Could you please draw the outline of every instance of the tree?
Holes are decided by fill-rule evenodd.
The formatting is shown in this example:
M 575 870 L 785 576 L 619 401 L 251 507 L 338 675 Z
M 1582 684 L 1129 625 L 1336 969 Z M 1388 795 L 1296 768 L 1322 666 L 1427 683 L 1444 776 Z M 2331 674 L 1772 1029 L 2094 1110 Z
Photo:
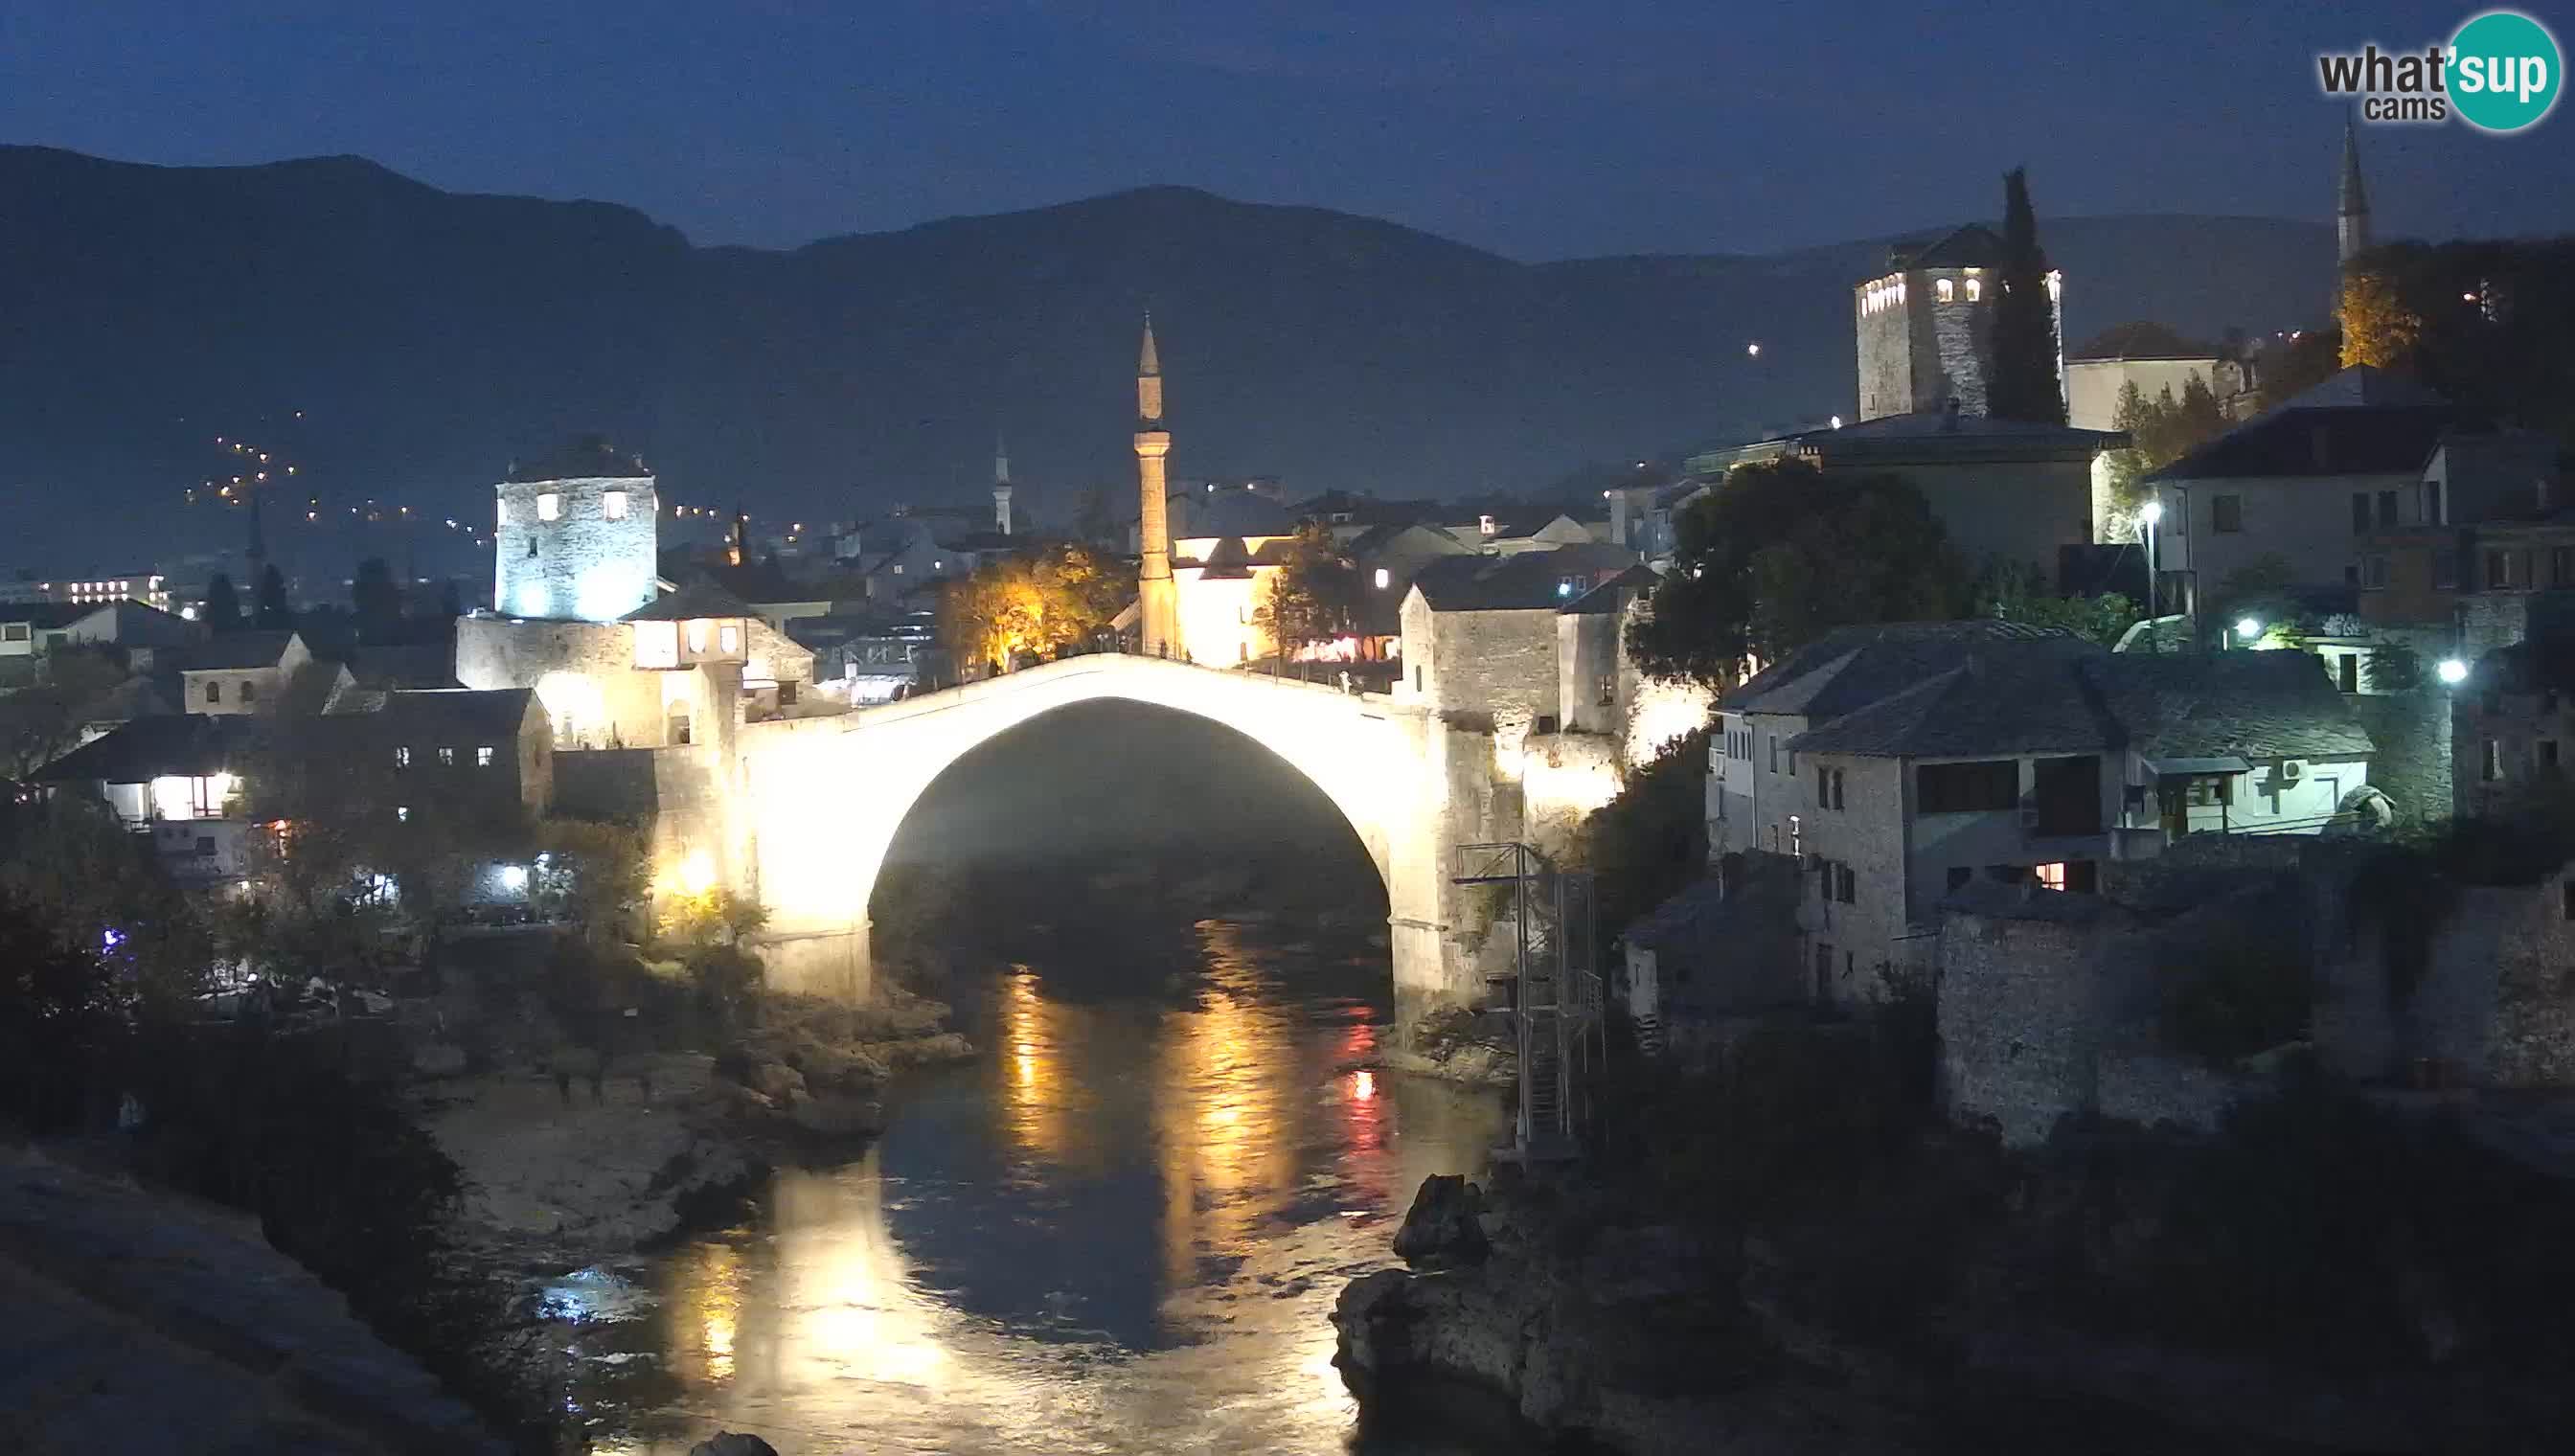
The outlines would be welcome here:
M 2364 365 L 2387 370 L 2410 370 L 2424 331 L 2424 318 L 2403 300 L 2396 279 L 2370 268 L 2354 266 L 2343 274 L 2339 304 L 2341 335 L 2339 358 L 2342 367 Z
M 58 647 L 43 660 L 42 679 L 32 686 L 0 697 L 0 777 L 23 778 L 80 744 L 81 734 L 99 701 L 127 679 L 126 665 L 113 647 Z
M 400 635 L 402 619 L 402 596 L 387 563 L 382 557 L 372 557 L 360 562 L 352 583 L 351 596 L 357 641 L 367 644 L 383 644 L 394 640 Z
M 1354 632 L 1362 600 L 1358 571 L 1340 551 L 1327 526 L 1311 521 L 1300 524 L 1286 548 L 1286 559 L 1271 579 L 1269 592 L 1257 610 L 1259 624 L 1268 632 L 1282 663 L 1309 644 L 1338 638 Z
M 1966 574 L 1920 493 L 1898 476 L 1827 475 L 1802 460 L 1785 459 L 1738 468 L 1675 519 L 1674 567 L 1657 586 L 1650 609 L 1629 628 L 1628 644 L 1640 670 L 1650 676 L 1687 678 L 1719 690 L 1733 682 L 1750 656 L 1772 659 L 1835 627 L 1870 622 L 1951 618 L 1968 602 Z
M 217 573 L 209 581 L 203 612 L 203 619 L 210 632 L 221 634 L 239 630 L 242 625 L 242 609 L 235 586 L 227 574 Z
M 2059 339 L 2054 305 L 2049 288 L 2049 267 L 2038 237 L 2024 170 L 2016 168 L 2004 176 L 2006 199 L 1999 296 L 1994 305 L 1992 340 L 1994 367 L 1988 395 L 1988 414 L 1994 418 L 2063 425 L 2067 415 L 2059 379 Z
M 442 583 L 439 602 L 440 619 L 449 625 L 466 614 L 457 583 L 452 578 Z
M 257 584 L 256 597 L 256 626 L 265 631 L 290 629 L 295 625 L 282 572 L 273 564 L 264 568 Z
M 1131 584 L 1096 552 L 1077 544 L 1058 544 L 1027 554 L 987 562 L 969 576 L 945 585 L 938 613 L 940 637 L 960 664 L 989 663 L 1006 672 L 1024 656 L 1051 659 L 1088 646 L 1107 630 L 1127 598 Z
M 1978 615 L 2032 626 L 2068 630 L 2107 647 L 2113 647 L 2140 616 L 2137 606 L 2122 594 L 2108 593 L 2095 596 L 2059 597 L 2047 591 L 2039 574 L 2021 568 L 1990 573 L 1979 588 Z
M 2260 355 L 2260 371 L 2256 391 L 2258 408 L 2265 412 L 2280 408 L 2291 399 L 2331 377 L 2341 366 L 2341 334 L 2339 329 L 2303 331 L 2293 334 L 2284 346 Z
M 2121 387 L 2114 427 L 2130 436 L 2130 445 L 2109 455 L 2108 468 L 2113 509 L 2121 517 L 2131 516 L 2144 499 L 2144 479 L 2225 432 L 2228 422 L 2205 380 L 2194 373 L 2186 382 L 2179 401 L 2166 386 L 2149 402 L 2133 381 Z M 2126 533 L 2113 531 L 2113 539 Z

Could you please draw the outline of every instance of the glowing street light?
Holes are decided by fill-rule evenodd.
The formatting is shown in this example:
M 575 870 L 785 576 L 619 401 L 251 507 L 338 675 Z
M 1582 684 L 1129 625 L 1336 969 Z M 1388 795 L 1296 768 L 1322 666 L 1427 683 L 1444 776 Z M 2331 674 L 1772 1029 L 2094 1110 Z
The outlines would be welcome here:
M 2249 642 L 2259 637 L 2262 629 L 2261 625 L 2254 617 L 2239 618 L 2234 625 L 2235 634 L 2241 641 Z
M 1757 358 L 1762 350 L 1759 342 L 1749 342 L 1746 347 L 1747 357 Z
M 2464 682 L 2468 675 L 2468 667 L 2462 660 L 2454 657 L 2444 659 L 2437 665 L 2436 674 L 2442 685 L 2454 687 Z

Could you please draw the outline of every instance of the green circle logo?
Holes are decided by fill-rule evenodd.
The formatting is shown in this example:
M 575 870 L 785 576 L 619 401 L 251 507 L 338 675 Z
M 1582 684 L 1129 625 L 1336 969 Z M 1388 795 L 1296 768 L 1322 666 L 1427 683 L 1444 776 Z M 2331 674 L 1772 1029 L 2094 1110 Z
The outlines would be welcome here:
M 2553 35 L 2536 20 L 2514 11 L 2493 11 L 2476 16 L 2461 27 L 2452 40 L 2448 87 L 2454 108 L 2463 120 L 2482 130 L 2499 133 L 2517 132 L 2538 122 L 2551 110 L 2561 88 L 2561 52 Z

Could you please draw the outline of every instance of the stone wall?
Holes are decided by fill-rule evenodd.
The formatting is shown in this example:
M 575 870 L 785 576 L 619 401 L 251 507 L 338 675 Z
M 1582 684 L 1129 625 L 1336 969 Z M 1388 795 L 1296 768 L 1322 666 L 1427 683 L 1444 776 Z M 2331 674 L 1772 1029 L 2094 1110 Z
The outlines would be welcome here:
M 2170 1127 L 2203 1134 L 2217 1130 L 2228 1110 L 2247 1097 L 2257 1095 L 2268 1086 L 2258 1078 L 2216 1068 L 2196 1059 L 2151 1048 L 2105 1047 L 2096 1054 L 2096 1109 L 2101 1117 L 2148 1128 Z
M 554 724 L 556 749 L 659 746 L 666 735 L 663 674 L 634 669 L 632 629 L 623 625 L 557 621 L 526 621 L 476 616 L 457 621 L 456 674 L 461 686 L 478 689 L 533 688 Z
M 1514 750 L 1539 718 L 1559 719 L 1556 613 L 1552 610 L 1428 613 L 1432 647 L 1424 691 L 1429 706 L 1441 714 L 1489 724 L 1504 752 Z
M 1992 1120 L 2008 1145 L 2025 1146 L 2044 1141 L 2062 1118 L 2097 1105 L 2097 1056 L 2108 1038 L 2117 991 L 2111 947 L 2132 924 L 2129 916 L 2096 897 L 2051 894 L 2020 907 L 1997 907 L 1984 913 L 1955 908 L 1944 916 L 1938 938 L 1938 1008 L 1942 1096 L 1951 1116 L 1964 1121 Z
M 1988 411 L 1987 380 L 1991 358 L 1992 300 L 1973 303 L 1966 301 L 1963 276 L 1945 271 L 1917 276 L 1928 308 L 1931 343 L 1946 398 L 1954 399 L 1962 413 L 1982 416 Z M 1947 278 L 1956 291 L 1950 304 L 1938 303 L 1936 279 Z M 1939 401 L 1924 408 L 1941 409 Z
M 2467 886 L 2433 937 L 2428 967 L 2404 1006 L 2412 1054 L 2440 1063 L 2449 1077 L 2488 1087 L 2561 1087 L 2575 1085 L 2575 921 L 2568 918 L 2568 886 L 2575 872 L 2563 868 L 2536 886 Z
M 2420 689 L 2400 694 L 2365 694 L 2345 699 L 2376 746 L 2368 771 L 2369 782 L 2389 796 L 2401 823 L 2436 823 L 2452 814 L 2455 773 L 2452 754 L 2451 691 L 2429 682 Z M 2436 659 L 2424 660 L 2427 678 Z
M 574 618 L 597 623 L 611 622 L 651 601 L 657 567 L 658 499 L 652 477 L 502 483 L 497 489 L 495 611 L 520 618 Z M 555 520 L 540 520 L 540 499 L 554 497 L 560 512 Z M 624 516 L 610 520 L 606 510 L 611 494 L 624 495 Z

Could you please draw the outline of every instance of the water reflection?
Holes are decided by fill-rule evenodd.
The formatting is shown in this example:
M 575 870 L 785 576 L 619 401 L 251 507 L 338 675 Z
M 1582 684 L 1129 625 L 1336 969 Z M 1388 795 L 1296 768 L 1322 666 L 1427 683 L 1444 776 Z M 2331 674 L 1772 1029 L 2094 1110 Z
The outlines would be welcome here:
M 980 1037 L 995 1054 L 911 1089 L 879 1144 L 847 1167 L 781 1171 L 756 1224 L 676 1250 L 662 1274 L 662 1317 L 604 1331 L 584 1405 L 614 1410 L 612 1450 L 681 1452 L 718 1424 L 761 1432 L 789 1454 L 847 1449 L 991 1452 L 1176 1450 L 1312 1452 L 1345 1450 L 1355 1414 L 1330 1365 L 1329 1303 L 1347 1277 L 1383 1262 L 1387 1215 L 1427 1172 L 1477 1171 L 1503 1120 L 1493 1099 L 1365 1070 L 1382 1020 L 1382 960 L 1265 942 L 1238 925 L 1198 926 L 1194 969 L 1138 989 L 1131 969 L 1061 958 L 1011 967 L 994 981 Z M 623 1353 L 659 1357 L 652 1379 L 610 1360 Z

